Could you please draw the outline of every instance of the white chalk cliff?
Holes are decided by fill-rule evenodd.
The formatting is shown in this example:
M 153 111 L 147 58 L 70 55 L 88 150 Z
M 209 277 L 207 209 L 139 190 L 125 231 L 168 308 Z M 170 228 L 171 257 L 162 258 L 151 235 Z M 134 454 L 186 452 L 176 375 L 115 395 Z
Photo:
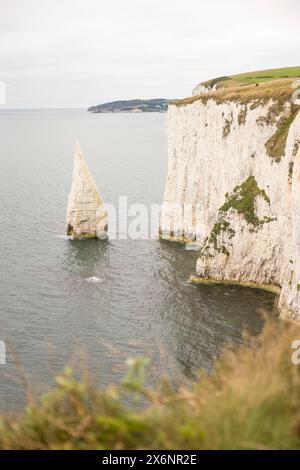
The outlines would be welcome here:
M 168 170 L 160 226 L 160 236 L 164 239 L 192 243 L 200 250 L 193 282 L 225 282 L 266 288 L 279 293 L 279 307 L 282 316 L 300 320 L 300 110 L 290 101 L 280 82 L 273 95 L 273 88 L 247 87 L 240 92 L 225 93 L 219 90 L 170 105 L 167 118 L 168 134 Z
M 73 176 L 71 189 L 68 200 L 67 215 L 67 234 L 75 239 L 90 238 L 96 238 L 103 239 L 107 238 L 107 214 L 104 208 L 104 205 L 97 186 L 89 171 L 88 167 L 81 149 L 77 142 L 74 151 Z

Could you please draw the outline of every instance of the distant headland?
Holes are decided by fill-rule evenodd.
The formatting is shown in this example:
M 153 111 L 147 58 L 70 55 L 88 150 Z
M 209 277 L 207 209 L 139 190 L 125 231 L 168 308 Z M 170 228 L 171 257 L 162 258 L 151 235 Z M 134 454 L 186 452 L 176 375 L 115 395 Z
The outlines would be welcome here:
M 88 112 L 97 113 L 128 113 L 151 112 L 166 112 L 168 108 L 168 105 L 171 100 L 158 98 L 160 99 L 155 99 L 143 100 L 139 99 L 127 100 L 122 100 L 105 103 L 99 105 L 93 106 L 88 108 Z

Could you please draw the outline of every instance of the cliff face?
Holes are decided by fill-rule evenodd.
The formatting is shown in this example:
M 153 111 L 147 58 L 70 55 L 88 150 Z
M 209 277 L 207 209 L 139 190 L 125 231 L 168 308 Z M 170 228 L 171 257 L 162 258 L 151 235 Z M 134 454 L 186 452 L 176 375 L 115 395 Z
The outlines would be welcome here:
M 67 234 L 73 238 L 77 239 L 88 238 L 96 238 L 103 239 L 107 238 L 107 214 L 104 209 L 104 205 L 95 182 L 90 173 L 80 146 L 76 144 L 74 152 L 73 177 L 71 189 L 68 200 L 67 215 Z
M 300 112 L 278 88 L 273 98 L 261 88 L 258 98 L 250 93 L 236 96 L 235 92 L 223 96 L 221 92 L 204 94 L 202 99 L 193 99 L 169 106 L 168 119 L 168 141 L 169 163 L 160 227 L 160 238 L 190 243 L 193 242 L 199 250 L 199 257 L 196 268 L 195 282 L 219 281 L 261 286 L 280 292 L 279 307 L 283 315 L 300 320 Z

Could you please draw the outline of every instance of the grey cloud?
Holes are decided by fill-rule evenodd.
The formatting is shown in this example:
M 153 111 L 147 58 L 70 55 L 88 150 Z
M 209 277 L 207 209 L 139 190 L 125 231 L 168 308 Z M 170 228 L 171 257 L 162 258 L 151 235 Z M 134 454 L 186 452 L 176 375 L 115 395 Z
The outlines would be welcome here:
M 298 65 L 299 50 L 298 21 L 300 10 L 299 2 L 295 0 L 227 0 L 215 0 L 210 2 L 198 0 L 109 0 L 62 0 L 55 2 L 48 0 L 0 0 L 1 15 L 0 20 L 0 79 L 7 81 L 8 107 L 53 106 L 85 106 L 112 99 L 143 97 L 178 97 L 188 95 L 193 86 L 200 81 L 215 76 L 242 71 L 281 66 Z

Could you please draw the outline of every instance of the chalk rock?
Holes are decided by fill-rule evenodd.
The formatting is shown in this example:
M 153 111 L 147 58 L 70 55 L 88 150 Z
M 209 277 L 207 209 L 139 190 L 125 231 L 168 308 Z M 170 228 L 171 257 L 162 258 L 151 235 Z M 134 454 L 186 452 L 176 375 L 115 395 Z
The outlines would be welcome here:
M 107 213 L 104 208 L 104 205 L 97 186 L 89 171 L 88 167 L 81 149 L 78 143 L 76 143 L 74 151 L 73 176 L 71 190 L 68 198 L 67 217 L 67 235 L 75 239 L 92 238 L 96 238 L 103 239 L 107 238 Z
M 167 117 L 169 162 L 160 225 L 160 238 L 193 244 L 201 247 L 193 281 L 231 282 L 271 289 L 280 293 L 279 304 L 281 315 L 300 321 L 300 112 L 287 101 L 282 104 L 268 96 L 264 99 L 245 102 L 231 97 L 221 100 L 205 94 L 194 102 L 178 105 L 170 105 Z

